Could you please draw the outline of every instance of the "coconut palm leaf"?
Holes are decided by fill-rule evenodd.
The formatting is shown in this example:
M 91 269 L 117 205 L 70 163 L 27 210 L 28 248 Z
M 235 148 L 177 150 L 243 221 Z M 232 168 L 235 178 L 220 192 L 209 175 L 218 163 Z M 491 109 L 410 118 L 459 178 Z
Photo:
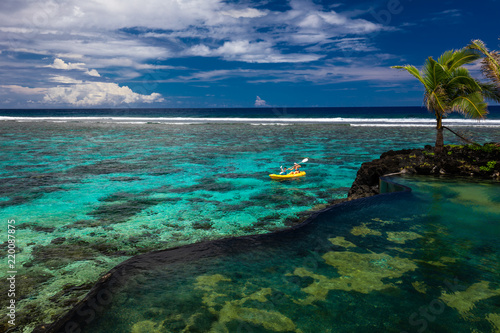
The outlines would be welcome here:
M 424 80 L 429 91 L 431 92 L 438 88 L 442 82 L 444 82 L 448 80 L 449 73 L 446 70 L 446 68 L 437 62 L 430 56 L 426 61 L 422 70 L 422 76 Z
M 446 64 L 445 64 L 448 70 L 452 71 L 466 64 L 472 63 L 473 62 L 481 58 L 481 57 L 480 53 L 473 49 L 461 49 L 463 50 L 454 51 L 451 57 Z
M 424 82 L 419 70 L 414 66 L 410 65 L 407 65 L 403 66 L 393 66 L 390 68 L 406 70 L 407 71 L 420 81 L 424 86 L 426 85 L 425 82 Z
M 488 83 L 480 83 L 480 84 L 484 97 L 489 100 L 500 103 L 500 86 L 494 83 L 490 82 Z
M 489 51 L 484 43 L 480 40 L 473 40 L 466 48 L 478 51 L 484 55 L 482 62 L 482 68 L 483 75 L 489 79 L 498 86 L 500 91 L 500 56 L 498 52 L 494 51 Z
M 436 114 L 436 118 L 443 117 L 446 113 L 449 108 L 450 100 L 444 89 L 442 87 L 438 87 L 438 88 L 429 93 L 424 96 L 424 102 L 428 110 Z
M 481 92 L 475 92 L 468 95 L 456 97 L 452 102 L 452 110 L 463 114 L 469 117 L 476 119 L 483 119 L 488 112 L 487 109 L 487 103 L 483 102 L 485 101 Z
M 482 90 L 480 83 L 475 79 L 471 75 L 468 69 L 464 68 L 465 67 L 461 67 L 456 69 L 450 73 L 450 79 L 448 83 L 451 87 L 453 87 L 458 85 L 462 85 L 468 89 L 473 89 L 470 91 Z

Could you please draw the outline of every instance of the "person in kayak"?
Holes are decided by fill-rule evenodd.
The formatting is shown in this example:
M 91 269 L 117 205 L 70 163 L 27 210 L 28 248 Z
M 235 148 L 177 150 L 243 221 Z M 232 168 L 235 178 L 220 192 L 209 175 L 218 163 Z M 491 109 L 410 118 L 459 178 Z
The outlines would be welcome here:
M 300 165 L 296 163 L 293 164 L 295 165 L 287 170 L 293 170 L 293 171 L 289 173 L 292 174 L 296 174 L 300 173 L 300 171 L 301 165 Z
M 285 166 L 285 168 L 282 166 L 280 166 L 281 171 L 280 174 L 281 176 L 281 174 L 286 173 L 287 169 L 288 170 Z

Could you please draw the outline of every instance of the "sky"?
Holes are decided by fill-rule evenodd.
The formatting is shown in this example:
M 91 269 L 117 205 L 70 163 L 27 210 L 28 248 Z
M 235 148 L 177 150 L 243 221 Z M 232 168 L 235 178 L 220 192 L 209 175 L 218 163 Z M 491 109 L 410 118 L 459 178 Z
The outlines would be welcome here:
M 0 5 L 0 108 L 96 108 L 119 107 L 177 108 L 256 107 L 421 106 L 423 102 L 423 89 L 418 81 L 407 73 L 389 66 L 411 64 L 420 68 L 429 56 L 436 58 L 446 50 L 464 48 L 472 39 L 481 39 L 490 50 L 500 50 L 499 0 L 455 1 L 401 0 L 368 1 L 360 0 L 278 0 L 141 0 L 1 0 Z M 482 78 L 476 63 L 469 68 L 477 78 Z

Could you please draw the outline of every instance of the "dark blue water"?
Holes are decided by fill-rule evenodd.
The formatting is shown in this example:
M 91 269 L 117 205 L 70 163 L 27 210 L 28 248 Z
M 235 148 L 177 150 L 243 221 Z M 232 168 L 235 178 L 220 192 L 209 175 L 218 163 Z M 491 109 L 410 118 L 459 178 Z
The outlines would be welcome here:
M 421 107 L 338 107 L 334 108 L 216 108 L 212 109 L 208 108 L 198 109 L 169 109 L 153 108 L 149 109 L 145 108 L 139 109 L 130 108 L 116 109 L 30 109 L 0 110 L 0 116 L 9 116 L 14 117 L 18 116 L 29 117 L 46 117 L 50 116 L 79 117 L 105 116 L 114 117 L 217 117 L 221 118 L 228 117 L 245 117 L 253 118 L 268 117 L 275 118 L 287 116 L 301 118 L 357 117 L 394 118 L 415 117 L 419 118 L 431 116 L 425 108 Z M 492 116 L 500 118 L 500 107 L 496 107 L 498 112 L 492 112 Z
M 97 116 L 120 117 L 213 117 L 219 118 L 230 117 L 245 117 L 253 118 L 267 117 L 276 118 L 283 117 L 306 118 L 326 118 L 339 117 L 354 118 L 358 117 L 377 118 L 433 118 L 433 115 L 427 111 L 424 107 L 338 107 L 306 108 L 284 108 L 221 108 L 181 109 L 171 108 L 167 109 L 159 108 L 147 108 L 137 109 L 133 108 L 113 109 L 9 109 L 0 110 L 0 116 L 19 117 L 56 117 L 60 116 L 69 117 L 88 117 Z M 487 117 L 489 119 L 500 119 L 500 106 L 489 106 L 490 112 Z M 462 116 L 458 114 L 451 114 L 449 118 L 461 118 Z

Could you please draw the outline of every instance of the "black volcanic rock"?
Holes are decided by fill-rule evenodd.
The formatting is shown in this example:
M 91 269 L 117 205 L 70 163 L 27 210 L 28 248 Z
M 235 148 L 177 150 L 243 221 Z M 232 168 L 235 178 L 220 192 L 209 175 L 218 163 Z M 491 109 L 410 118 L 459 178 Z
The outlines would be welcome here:
M 362 164 L 348 194 L 350 200 L 374 195 L 379 193 L 379 177 L 386 174 L 402 172 L 413 174 L 429 175 L 434 174 L 438 175 L 443 174 L 455 176 L 461 176 L 474 177 L 486 179 L 496 179 L 500 180 L 500 144 L 490 143 L 482 146 L 477 145 L 455 146 L 445 146 L 443 153 L 439 155 L 435 155 L 431 146 L 427 146 L 423 149 L 419 149 L 394 151 L 389 151 L 382 154 L 379 159 L 368 162 Z

